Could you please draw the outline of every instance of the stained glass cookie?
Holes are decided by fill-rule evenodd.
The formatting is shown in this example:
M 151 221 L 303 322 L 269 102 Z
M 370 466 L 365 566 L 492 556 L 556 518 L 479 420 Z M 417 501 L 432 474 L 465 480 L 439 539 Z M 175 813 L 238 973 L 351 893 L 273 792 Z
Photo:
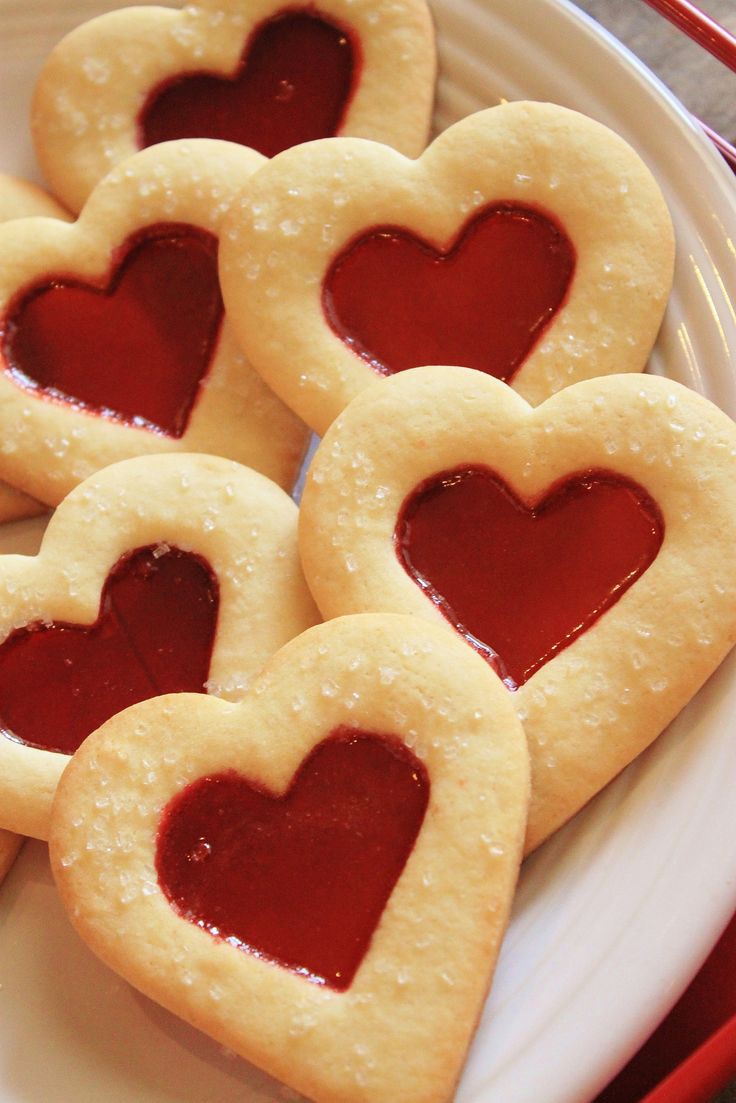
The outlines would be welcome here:
M 260 474 L 219 457 L 174 454 L 129 459 L 97 473 L 74 490 L 53 513 L 38 556 L 0 556 L 0 826 L 44 839 L 54 790 L 69 757 L 106 718 L 136 702 L 168 692 L 196 692 L 238 701 L 267 658 L 284 643 L 319 619 L 301 574 L 296 545 L 297 506 L 280 488 Z
M 268 156 L 297 143 L 338 134 L 357 135 L 388 143 L 410 156 L 418 155 L 426 143 L 434 94 L 435 52 L 432 22 L 425 0 L 325 0 L 318 5 L 273 0 L 201 0 L 178 11 L 158 6 L 125 8 L 94 19 L 67 35 L 50 54 L 36 86 L 31 123 L 39 161 L 53 190 L 74 210 L 79 210 L 94 186 L 116 163 L 155 143 L 182 138 L 214 138 L 242 143 Z
M 75 224 L 47 219 L 27 219 L 0 226 L 0 317 L 3 321 L 0 353 L 0 476 L 52 506 L 71 489 L 97 469 L 133 455 L 173 451 L 217 453 L 251 466 L 291 490 L 308 440 L 306 429 L 252 370 L 236 343 L 224 310 L 217 275 L 217 255 L 224 214 L 264 158 L 232 143 L 203 140 L 172 142 L 141 152 L 111 172 L 95 190 Z
M 613 131 L 578 113 L 548 103 L 506 103 L 463 119 L 441 134 L 416 161 L 383 146 L 346 138 L 312 143 L 283 153 L 265 165 L 229 216 L 221 254 L 221 281 L 236 335 L 255 367 L 290 406 L 321 435 L 347 403 L 373 381 L 424 364 L 460 364 L 500 378 L 535 405 L 562 388 L 583 378 L 644 369 L 664 312 L 672 281 L 674 241 L 670 215 L 659 187 L 637 153 Z
M 502 686 L 482 660 L 444 630 L 412 617 L 386 616 L 345 617 L 309 630 L 275 655 L 240 705 L 185 694 L 146 702 L 114 717 L 85 743 L 64 773 L 54 805 L 50 844 L 54 873 L 72 922 L 93 951 L 141 991 L 317 1103 L 446 1103 L 451 1098 L 489 983 L 517 879 L 528 794 L 528 758 L 522 729 Z M 101 808 L 94 795 L 102 790 L 108 798 Z
M 368 389 L 347 408 L 326 435 L 312 463 L 301 507 L 300 544 L 306 578 L 324 618 L 380 609 L 410 613 L 459 635 L 494 667 L 524 723 L 532 759 L 532 789 L 527 850 L 542 842 L 660 734 L 718 665 L 736 640 L 736 572 L 732 553 L 736 532 L 736 426 L 719 408 L 686 387 L 664 378 L 629 374 L 579 382 L 535 408 L 495 378 L 460 367 L 427 367 L 404 373 Z

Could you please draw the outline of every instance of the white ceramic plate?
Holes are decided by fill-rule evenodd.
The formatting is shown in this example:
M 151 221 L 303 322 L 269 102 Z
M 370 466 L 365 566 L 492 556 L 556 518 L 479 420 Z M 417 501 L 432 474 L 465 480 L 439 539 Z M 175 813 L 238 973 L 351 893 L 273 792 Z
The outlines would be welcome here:
M 660 741 L 570 825 L 527 862 L 496 980 L 458 1092 L 456 1103 L 586 1103 L 628 1057 L 679 995 L 736 907 L 736 742 L 731 735 L 736 706 L 736 663 L 728 660 Z M 442 70 L 437 113 L 437 129 L 502 97 L 548 99 L 581 110 L 614 127 L 639 149 L 658 177 L 673 211 L 680 250 L 674 292 L 651 368 L 690 385 L 736 416 L 736 315 L 727 290 L 736 287 L 736 190 L 732 177 L 672 98 L 637 62 L 564 0 L 432 0 L 439 28 Z M 29 843 L 0 894 L 0 1103 L 210 1103 L 274 1103 L 296 1097 L 131 990 L 97 962 L 77 940 L 59 909 L 42 845 Z M 97 0 L 0 0 L 0 170 L 35 176 L 26 125 L 29 90 L 47 49 L 68 27 L 116 4 Z M 38 529 L 25 523 L 3 537 L 2 550 L 31 550 Z

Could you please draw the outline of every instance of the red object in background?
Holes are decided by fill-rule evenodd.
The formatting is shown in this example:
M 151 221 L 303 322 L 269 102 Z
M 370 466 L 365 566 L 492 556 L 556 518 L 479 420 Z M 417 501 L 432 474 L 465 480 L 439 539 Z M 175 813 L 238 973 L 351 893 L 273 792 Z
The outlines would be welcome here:
M 667 1017 L 633 1058 L 593 1103 L 710 1103 L 714 1095 L 736 1077 L 736 914 L 698 974 Z
M 736 36 L 712 18 L 689 0 L 642 0 L 733 71 L 736 72 Z M 731 167 L 736 173 L 736 147 L 700 120 L 695 119 Z
M 689 0 L 644 0 L 648 4 L 733 71 L 736 72 L 736 40 L 730 32 Z

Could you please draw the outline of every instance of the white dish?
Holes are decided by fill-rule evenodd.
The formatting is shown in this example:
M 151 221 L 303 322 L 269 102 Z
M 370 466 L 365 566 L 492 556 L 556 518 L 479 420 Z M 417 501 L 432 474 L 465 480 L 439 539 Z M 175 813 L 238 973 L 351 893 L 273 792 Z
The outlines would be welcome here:
M 586 1103 L 600 1089 L 677 998 L 736 907 L 736 808 L 732 795 L 736 748 L 730 729 L 736 709 L 736 662 L 732 655 L 660 741 L 526 864 L 493 989 L 457 1094 L 457 1103 Z M 438 128 L 501 98 L 545 98 L 579 109 L 614 127 L 638 148 L 658 177 L 673 211 L 679 250 L 674 293 L 650 369 L 690 384 L 736 416 L 736 312 L 726 289 L 736 287 L 736 189 L 731 175 L 676 102 L 641 65 L 564 0 L 433 0 L 440 36 L 442 71 L 437 112 Z M 236 1103 L 275 1103 L 297 1097 L 144 999 L 100 965 L 78 941 L 59 908 L 42 844 L 28 844 L 0 895 L 0 1103 L 131 1103 Z M 104 0 L 27 0 L 22 6 L 0 1 L 0 170 L 35 177 L 26 120 L 29 93 L 42 58 L 59 35 L 83 19 L 118 5 Z M 38 525 L 25 523 L 1 535 L 0 550 L 30 550 L 38 538 Z

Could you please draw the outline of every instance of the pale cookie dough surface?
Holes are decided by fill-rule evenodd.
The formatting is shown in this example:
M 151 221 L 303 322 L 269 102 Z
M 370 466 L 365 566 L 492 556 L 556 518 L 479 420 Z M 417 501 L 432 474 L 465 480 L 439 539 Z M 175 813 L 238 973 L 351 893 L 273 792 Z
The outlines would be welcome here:
M 71 208 L 79 211 L 93 187 L 112 167 L 141 148 L 137 120 L 152 91 L 181 75 L 203 73 L 228 76 L 236 71 L 246 43 L 256 28 L 282 13 L 314 10 L 310 4 L 287 4 L 270 0 L 203 0 L 177 11 L 161 7 L 129 7 L 94 18 L 67 35 L 50 54 L 37 83 L 32 113 L 32 126 L 38 159 L 53 191 Z M 318 15 L 353 34 L 358 44 L 357 79 L 338 132 L 386 142 L 410 156 L 419 155 L 427 140 L 434 93 L 435 51 L 431 16 L 423 0 L 320 0 Z
M 0 476 L 50 505 L 55 505 L 76 485 L 101 467 L 130 456 L 171 451 L 215 453 L 253 467 L 290 491 L 297 475 L 307 440 L 306 428 L 263 383 L 238 349 L 225 314 L 184 432 L 177 437 L 75 404 L 15 381 L 9 372 L 6 349 L 0 350 Z M 106 289 L 114 272 L 120 248 L 151 227 L 174 224 L 203 230 L 219 238 L 223 217 L 233 199 L 264 159 L 250 150 L 227 143 L 201 140 L 166 143 L 138 154 L 102 180 L 74 225 L 50 219 L 26 219 L 0 226 L 0 317 L 12 315 L 13 303 L 34 287 L 46 287 L 56 279 Z
M 280 154 L 264 167 L 230 215 L 220 255 L 223 292 L 239 341 L 264 379 L 321 435 L 341 409 L 378 375 L 374 369 L 330 328 L 323 304 L 324 278 L 334 260 L 357 238 L 382 226 L 406 230 L 444 252 L 480 210 L 503 202 L 545 212 L 565 230 L 576 252 L 576 266 L 566 299 L 511 380 L 513 388 L 535 405 L 570 383 L 592 376 L 643 370 L 660 325 L 672 281 L 674 243 L 670 217 L 658 186 L 636 152 L 611 130 L 580 114 L 551 104 L 520 102 L 500 105 L 465 118 L 441 134 L 418 160 L 410 161 L 385 146 L 345 139 L 312 143 Z
M 521 500 L 535 502 L 560 481 L 580 472 L 603 471 L 638 483 L 660 509 L 664 524 L 664 542 L 651 565 L 594 624 L 537 670 L 511 697 L 525 726 L 532 760 L 532 795 L 526 850 L 532 849 L 569 818 L 661 732 L 719 664 L 736 639 L 736 574 L 732 551 L 736 537 L 736 425 L 703 397 L 674 382 L 656 377 L 630 375 L 584 381 L 533 408 L 506 386 L 479 373 L 453 367 L 428 367 L 377 384 L 353 402 L 325 437 L 310 468 L 300 516 L 300 545 L 306 578 L 324 617 L 385 609 L 413 614 L 456 631 L 402 567 L 394 546 L 394 531 L 403 502 L 424 481 L 439 473 L 480 466 L 495 472 Z
M 57 218 L 67 221 L 72 217 L 67 211 L 40 187 L 27 181 L 0 173 L 0 222 L 21 218 L 37 216 Z M 45 506 L 7 484 L 0 481 L 0 523 L 12 521 L 34 516 L 44 511 Z
M 0 884 L 4 880 L 6 875 L 11 868 L 21 846 L 23 841 L 20 836 L 4 830 L 0 830 Z
M 52 217 L 68 221 L 72 218 L 71 214 L 51 196 L 36 184 L 0 172 L 0 220 L 4 221 L 32 216 Z
M 55 801 L 50 843 L 53 868 L 64 902 L 79 933 L 103 960 L 146 994 L 318 1103 L 441 1103 L 450 1099 L 488 987 L 516 883 L 528 793 L 528 760 L 523 731 L 502 688 L 483 661 L 442 630 L 414 618 L 387 615 L 341 618 L 307 632 L 273 656 L 249 696 L 238 706 L 186 695 L 149 701 L 113 718 L 88 740 L 65 772 Z M 342 727 L 393 736 L 422 761 L 429 777 L 429 802 L 420 831 L 350 987 L 339 992 L 218 939 L 174 910 L 160 887 L 155 862 L 156 837 L 164 808 L 175 794 L 202 777 L 233 770 L 274 794 L 282 794 L 313 746 Z M 109 807 L 98 809 L 93 796 L 101 784 L 111 796 Z M 149 762 L 149 785 L 141 784 L 144 762 Z M 121 818 L 121 808 L 136 807 L 136 814 Z
M 163 455 L 127 460 L 95 474 L 61 503 L 49 523 L 38 556 L 0 555 L 0 642 L 17 628 L 38 623 L 94 624 L 100 612 L 100 596 L 109 572 L 128 551 L 158 545 L 196 554 L 208 563 L 218 584 L 219 606 L 207 687 L 208 693 L 238 701 L 265 661 L 283 644 L 319 619 L 301 574 L 296 541 L 297 507 L 280 488 L 258 473 L 221 458 L 201 455 Z M 53 792 L 68 760 L 67 754 L 31 747 L 0 734 L 0 826 L 45 839 Z

